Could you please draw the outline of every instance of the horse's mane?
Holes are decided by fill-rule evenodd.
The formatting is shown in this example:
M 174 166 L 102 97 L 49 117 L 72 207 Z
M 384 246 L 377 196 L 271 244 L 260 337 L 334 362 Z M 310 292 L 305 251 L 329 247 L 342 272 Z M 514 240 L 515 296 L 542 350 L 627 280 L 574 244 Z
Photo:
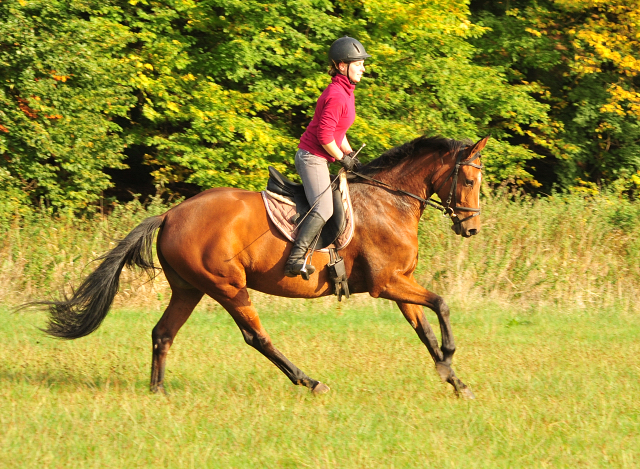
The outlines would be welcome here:
M 427 151 L 444 153 L 449 152 L 456 153 L 473 142 L 469 140 L 458 140 L 446 138 L 439 136 L 432 137 L 422 136 L 411 141 L 385 151 L 382 155 L 363 166 L 359 172 L 368 175 L 392 168 L 405 160 L 421 156 Z

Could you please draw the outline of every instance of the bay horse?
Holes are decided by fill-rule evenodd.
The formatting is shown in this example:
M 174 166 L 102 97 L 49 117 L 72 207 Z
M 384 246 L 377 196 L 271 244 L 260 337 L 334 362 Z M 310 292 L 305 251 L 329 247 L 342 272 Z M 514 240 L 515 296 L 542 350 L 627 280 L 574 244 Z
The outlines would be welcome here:
M 208 295 L 224 307 L 238 326 L 247 344 L 259 351 L 286 375 L 293 384 L 307 386 L 315 395 L 329 391 L 327 385 L 308 376 L 291 362 L 274 346 L 249 296 L 248 288 L 273 295 L 296 298 L 316 298 L 332 294 L 332 285 L 326 265 L 330 259 L 328 253 L 316 252 L 312 260 L 317 272 L 309 281 L 284 276 L 284 265 L 292 245 L 270 221 L 259 193 L 233 188 L 213 188 L 186 200 L 161 215 L 148 218 L 135 228 L 110 251 L 100 257 L 101 263 L 81 284 L 71 297 L 38 303 L 47 306 L 49 315 L 45 332 L 61 339 L 74 339 L 88 335 L 99 327 L 109 310 L 118 288 L 120 274 L 124 266 L 138 266 L 150 273 L 155 271 L 152 247 L 157 230 L 157 255 L 172 292 L 169 304 L 152 332 L 152 350 L 151 391 L 163 391 L 167 354 L 177 334 L 203 296 Z M 474 164 L 489 137 L 474 144 L 440 137 L 421 137 L 387 151 L 350 177 L 349 184 L 356 230 L 351 241 L 341 252 L 348 276 L 349 291 L 395 301 L 430 353 L 441 379 L 451 384 L 458 395 L 473 399 L 473 392 L 455 374 L 451 366 L 455 348 L 448 306 L 440 296 L 425 289 L 412 277 L 418 261 L 418 224 L 423 211 L 435 192 L 443 202 L 442 208 L 454 221 L 452 228 L 457 235 L 469 237 L 479 232 L 479 195 L 482 165 Z M 441 347 L 423 311 L 423 305 L 435 312 L 441 328 Z

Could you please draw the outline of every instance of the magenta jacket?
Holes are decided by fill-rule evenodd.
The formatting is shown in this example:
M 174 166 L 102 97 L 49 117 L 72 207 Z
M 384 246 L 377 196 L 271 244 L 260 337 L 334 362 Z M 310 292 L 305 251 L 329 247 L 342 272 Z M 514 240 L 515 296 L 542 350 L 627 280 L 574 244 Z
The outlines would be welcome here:
M 355 108 L 355 100 L 353 92 L 355 88 L 344 75 L 339 74 L 332 78 L 332 82 L 324 91 L 318 99 L 313 118 L 300 140 L 298 148 L 305 150 L 330 162 L 335 162 L 334 158 L 325 151 L 321 144 L 327 144 L 334 140 L 339 148 L 349 128 L 353 123 L 356 115 Z

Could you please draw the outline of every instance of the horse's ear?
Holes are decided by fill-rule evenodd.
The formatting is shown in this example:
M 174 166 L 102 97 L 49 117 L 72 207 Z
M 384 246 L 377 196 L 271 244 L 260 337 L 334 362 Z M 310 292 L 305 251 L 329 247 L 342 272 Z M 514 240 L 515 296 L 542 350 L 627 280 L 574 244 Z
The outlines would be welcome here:
M 469 154 L 469 157 L 473 157 L 476 154 L 483 150 L 490 136 L 487 136 L 476 143 L 472 148 Z

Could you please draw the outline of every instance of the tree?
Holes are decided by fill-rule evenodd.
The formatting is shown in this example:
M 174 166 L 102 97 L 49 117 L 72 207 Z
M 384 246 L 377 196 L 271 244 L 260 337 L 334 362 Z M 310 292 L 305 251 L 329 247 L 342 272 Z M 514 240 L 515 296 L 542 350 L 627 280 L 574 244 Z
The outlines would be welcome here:
M 4 185 L 2 200 L 11 207 L 28 199 L 35 203 L 42 199 L 55 208 L 83 209 L 94 203 L 111 181 L 102 169 L 122 167 L 122 150 L 128 141 L 116 119 L 125 118 L 135 102 L 131 85 L 131 74 L 119 55 L 133 37 L 129 29 L 106 15 L 98 2 L 88 1 L 65 2 L 59 1 L 9 1 L 0 4 L 0 175 Z
M 556 181 L 563 187 L 609 184 L 619 181 L 629 188 L 635 184 L 632 174 L 640 170 L 640 40 L 640 1 L 555 0 L 551 1 L 512 1 L 505 5 L 480 1 L 472 2 L 476 21 L 492 31 L 474 41 L 479 53 L 477 59 L 492 67 L 504 67 L 512 83 L 537 83 L 545 92 L 540 95 L 543 102 L 550 104 L 552 123 L 560 130 L 558 144 L 546 150 L 548 160 L 555 169 Z
M 42 198 L 53 206 L 80 209 L 91 206 L 110 183 L 106 169 L 123 167 L 131 145 L 142 154 L 158 186 L 187 181 L 203 188 L 224 185 L 257 189 L 264 187 L 268 163 L 294 175 L 293 157 L 299 138 L 311 118 L 317 97 L 330 81 L 326 52 L 333 40 L 345 34 L 360 38 L 374 57 L 367 65 L 370 71 L 356 90 L 358 117 L 349 135 L 354 144 L 367 143 L 364 159 L 376 157 L 386 149 L 425 133 L 474 139 L 490 134 L 494 138 L 483 154 L 489 181 L 533 181 L 527 169 L 528 161 L 540 156 L 526 146 L 532 142 L 542 147 L 552 147 L 557 129 L 547 115 L 550 105 L 535 98 L 543 91 L 539 83 L 510 82 L 511 67 L 476 62 L 477 48 L 470 41 L 481 37 L 486 28 L 470 23 L 467 1 L 418 1 L 410 4 L 392 0 L 289 0 L 274 2 L 251 0 L 119 0 L 59 2 L 9 0 L 0 4 L 2 71 L 0 129 L 1 178 L 36 202 Z

